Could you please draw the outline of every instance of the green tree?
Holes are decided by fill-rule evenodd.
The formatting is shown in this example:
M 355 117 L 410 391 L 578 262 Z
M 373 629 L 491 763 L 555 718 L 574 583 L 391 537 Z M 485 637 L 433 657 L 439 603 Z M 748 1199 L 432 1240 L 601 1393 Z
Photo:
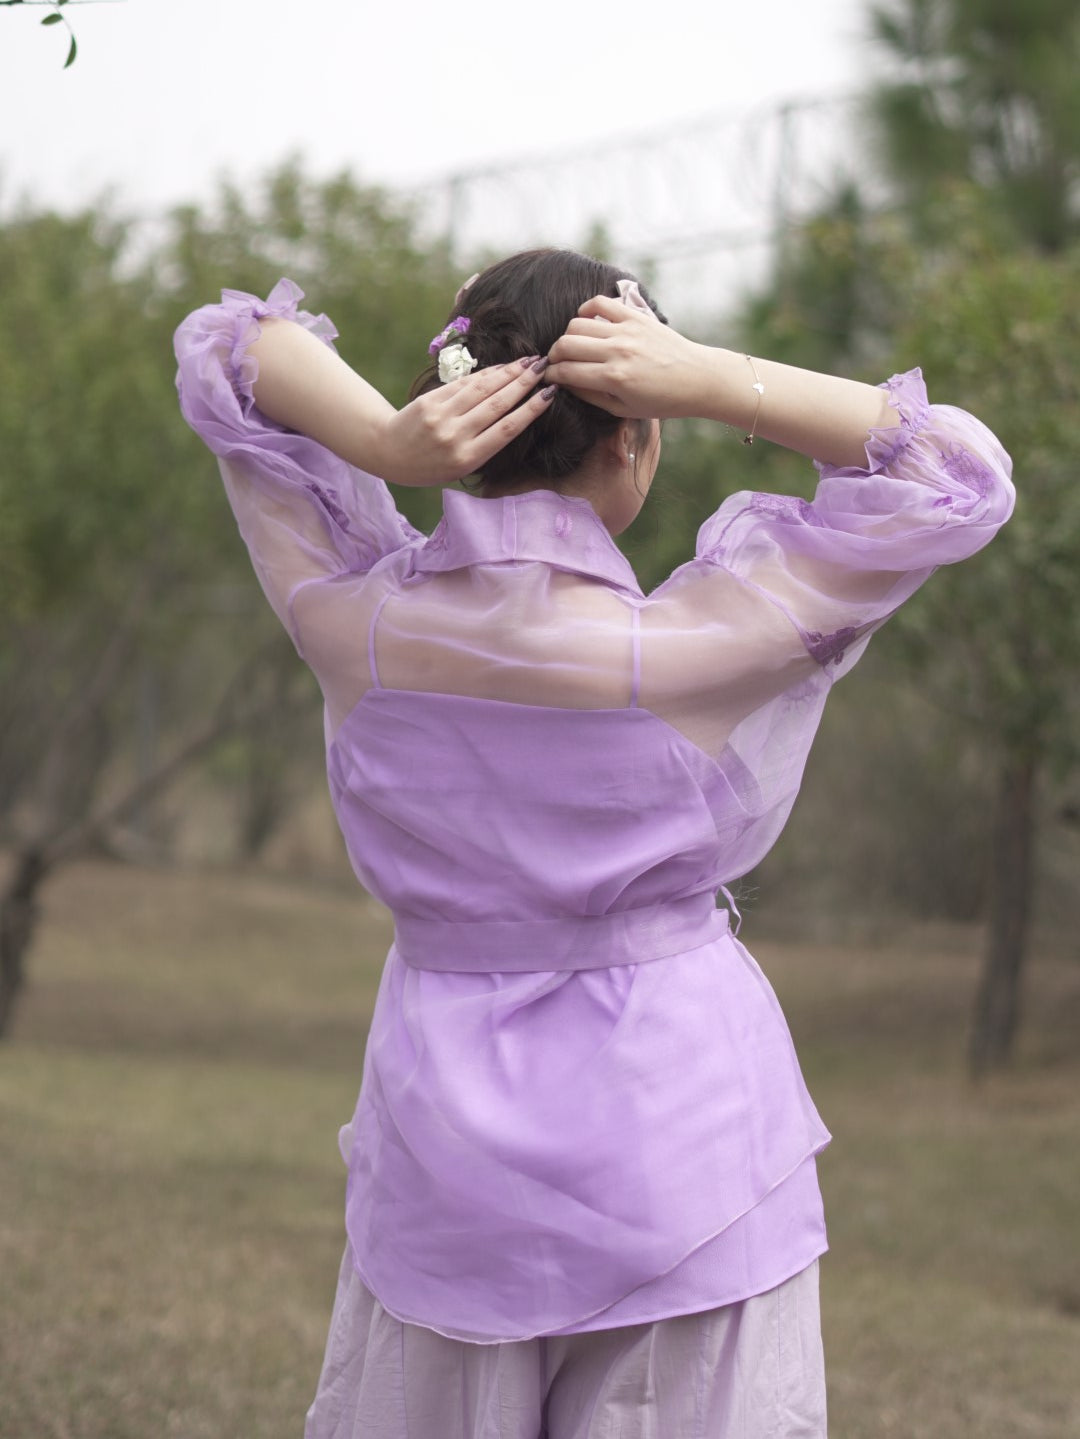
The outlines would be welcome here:
M 993 419 L 1020 462 L 1023 505 L 1011 532 L 980 574 L 994 574 L 1011 603 L 1001 612 L 1005 643 L 982 649 L 983 693 L 994 695 L 1000 770 L 990 869 L 990 937 L 973 1026 L 971 1064 L 978 1074 L 1007 1060 L 1016 1028 L 1028 923 L 1038 784 L 1047 760 L 1066 754 L 1053 716 L 1065 714 L 1075 681 L 1077 652 L 1067 620 L 1077 594 L 1068 588 L 1078 560 L 1070 487 L 1061 469 L 1076 463 L 1071 414 L 1076 353 L 1071 331 L 1077 302 L 1075 248 L 1080 236 L 1080 85 L 1080 0 L 886 0 L 872 10 L 872 29 L 900 73 L 869 96 L 874 132 L 887 177 L 906 204 L 927 268 L 949 274 L 949 289 L 917 288 L 915 299 L 938 307 L 935 317 L 922 312 L 923 329 L 906 321 L 903 331 L 928 346 L 943 374 Z M 1026 642 L 1010 628 L 1019 612 L 1029 632 Z M 940 343 L 950 321 L 956 334 Z
M 895 78 L 876 87 L 869 98 L 878 146 L 888 180 L 917 212 L 941 189 L 961 178 L 975 182 L 1021 237 L 1041 250 L 1059 250 L 1080 232 L 1076 191 L 1080 176 L 1080 0 L 887 0 L 872 7 L 872 32 L 889 58 Z
M 341 334 L 337 346 L 345 358 L 396 405 L 405 403 L 413 379 L 424 367 L 428 342 L 445 321 L 446 307 L 463 277 L 452 265 L 444 242 L 423 235 L 413 208 L 377 188 L 362 186 L 346 172 L 323 182 L 307 179 L 298 161 L 289 161 L 246 190 L 225 183 L 209 211 L 186 205 L 173 211 L 151 261 L 155 310 L 161 319 L 163 342 L 192 306 L 216 300 L 224 287 L 265 294 L 285 274 L 306 292 L 306 307 L 329 313 Z M 426 528 L 440 513 L 439 494 L 417 489 L 398 496 L 413 522 Z
M 1060 774 L 1077 760 L 1076 701 L 1080 662 L 1080 488 L 1080 334 L 1074 320 L 1080 304 L 1080 245 L 1055 254 L 993 248 L 983 224 L 965 229 L 954 219 L 955 254 L 921 278 L 897 335 L 900 353 L 920 355 L 936 390 L 988 418 L 1016 461 L 1018 508 L 1010 524 L 969 573 L 940 575 L 901 617 L 910 657 L 947 704 L 979 728 L 997 775 L 987 887 L 989 933 L 971 1031 L 970 1066 L 977 1076 L 1006 1062 L 1019 1024 L 1021 978 L 1027 949 L 1036 855 L 1039 786 L 1046 773 Z
M 921 363 L 931 395 L 984 416 L 1017 461 L 1018 513 L 991 547 L 971 563 L 938 575 L 893 621 L 888 642 L 892 659 L 977 745 L 992 781 L 985 853 L 965 855 L 966 863 L 986 863 L 985 904 L 988 936 L 971 1028 L 969 1063 L 976 1076 L 1007 1062 L 1016 1033 L 1032 903 L 1040 778 L 1073 763 L 1080 636 L 1075 618 L 1080 589 L 1080 497 L 1074 480 L 1080 461 L 1080 342 L 1074 320 L 1080 301 L 1080 245 L 1052 252 L 1020 237 L 997 196 L 974 184 L 938 181 L 917 210 L 872 211 L 849 189 L 804 227 L 788 250 L 788 264 L 772 286 L 749 302 L 743 316 L 745 343 L 789 361 L 872 378 Z M 773 482 L 784 487 L 785 456 L 763 457 Z
M 0 313 L 0 833 L 9 859 L 0 890 L 0 1034 L 20 992 L 42 884 L 55 867 L 143 809 L 162 786 L 227 734 L 244 734 L 250 763 L 248 842 L 259 842 L 281 811 L 260 748 L 272 743 L 259 721 L 292 705 L 310 714 L 315 692 L 257 592 L 209 455 L 178 416 L 170 337 L 179 318 L 226 287 L 265 292 L 284 273 L 307 285 L 312 308 L 331 312 L 343 332 L 342 351 L 395 401 L 402 402 L 453 291 L 442 246 L 419 239 L 412 214 L 345 176 L 314 184 L 291 164 L 270 175 L 249 197 L 227 186 L 211 214 L 187 207 L 171 216 L 152 251 L 136 265 L 126 225 L 102 210 L 70 218 L 26 212 L 0 221 L 0 273 L 9 279 Z M 133 714 L 156 709 L 155 743 L 133 736 Z M 418 521 L 438 497 L 423 496 Z
M 912 676 L 973 725 L 996 777 L 996 803 L 988 831 L 986 906 L 989 936 L 972 1025 L 970 1064 L 976 1075 L 1007 1061 L 1017 1029 L 1022 971 L 1028 943 L 1040 776 L 1071 759 L 1069 715 L 1074 715 L 1078 655 L 1075 616 L 1080 556 L 1074 476 L 1077 464 L 1075 319 L 1080 211 L 1074 202 L 1080 174 L 1080 4 L 1075 0 L 1044 0 L 1021 8 L 995 0 L 895 0 L 874 10 L 874 32 L 900 66 L 899 77 L 874 89 L 867 102 L 880 173 L 893 190 L 895 206 L 872 208 L 849 186 L 786 246 L 784 267 L 745 312 L 747 343 L 795 361 L 870 376 L 922 362 L 932 393 L 984 415 L 1017 459 L 1021 500 L 1016 518 L 985 556 L 953 575 L 938 577 L 897 621 Z
M 163 604 L 164 592 L 177 588 L 205 596 L 225 549 L 214 543 L 217 507 L 198 475 L 176 412 L 169 365 L 148 312 L 150 296 L 146 278 L 125 274 L 126 228 L 106 214 L 90 212 L 70 218 L 22 213 L 0 226 L 0 272 L 9 278 L 0 320 L 0 827 L 8 859 L 0 891 L 0 1032 L 20 990 L 41 886 L 55 866 L 103 833 L 244 712 L 234 689 L 225 710 L 191 727 L 184 704 L 179 657 L 192 654 L 181 619 Z M 129 758 L 130 695 L 150 662 L 167 678 L 162 702 L 173 716 L 166 757 L 137 768 Z

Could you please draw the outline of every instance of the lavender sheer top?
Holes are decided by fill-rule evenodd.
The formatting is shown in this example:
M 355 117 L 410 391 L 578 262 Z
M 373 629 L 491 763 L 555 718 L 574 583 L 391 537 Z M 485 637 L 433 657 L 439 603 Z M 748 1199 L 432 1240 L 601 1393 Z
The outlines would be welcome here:
M 255 361 L 247 352 L 263 316 L 291 317 L 331 344 L 333 326 L 296 308 L 302 293 L 283 280 L 265 301 L 233 291 L 187 318 L 176 334 L 182 412 L 219 459 L 228 496 L 267 597 L 323 688 L 330 793 L 358 879 L 393 911 L 396 936 L 382 978 L 355 1116 L 341 1136 L 349 1168 L 345 1220 L 355 1267 L 390 1313 L 467 1341 L 493 1342 L 656 1319 L 732 1302 L 781 1283 L 826 1247 L 813 1157 L 830 1138 L 806 1090 L 778 1001 L 715 896 L 764 857 L 789 816 L 830 684 L 854 665 L 873 631 L 939 566 L 975 553 L 1011 513 L 1010 461 L 993 435 L 967 412 L 928 403 L 919 370 L 887 382 L 901 427 L 869 435 L 865 468 L 822 467 L 814 500 L 736 492 L 701 527 L 695 556 L 648 596 L 588 502 L 544 490 L 496 500 L 445 490 L 443 519 L 429 538 L 401 518 L 384 483 L 262 417 L 252 402 Z

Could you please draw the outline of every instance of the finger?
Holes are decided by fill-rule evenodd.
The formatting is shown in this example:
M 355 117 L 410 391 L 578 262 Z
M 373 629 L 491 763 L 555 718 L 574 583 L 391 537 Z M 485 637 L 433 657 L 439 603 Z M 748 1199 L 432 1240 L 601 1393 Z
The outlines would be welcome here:
M 642 418 L 637 416 L 613 393 L 596 389 L 585 390 L 566 384 L 562 384 L 558 387 L 567 391 L 583 401 L 602 409 L 619 418 Z
M 481 466 L 522 433 L 542 414 L 547 411 L 557 392 L 557 386 L 548 384 L 526 400 L 508 414 L 502 416 L 477 436 L 467 451 L 468 473 Z
M 545 375 L 548 364 L 547 357 L 538 357 L 528 362 L 516 362 L 513 373 L 509 380 L 492 394 L 479 398 L 466 410 L 459 412 L 455 418 L 466 435 L 480 435 L 521 404 L 524 397 L 531 394 L 540 384 L 546 384 Z
M 489 367 L 452 382 L 444 387 L 442 393 L 445 398 L 446 411 L 453 415 L 464 415 L 490 401 L 496 407 L 497 413 L 502 414 L 520 401 L 522 390 L 526 391 L 535 386 L 545 367 L 540 358 L 534 356 L 501 365 Z
M 579 307 L 578 316 L 585 318 L 598 318 L 615 323 L 624 321 L 635 313 L 623 300 L 605 296 L 595 296 Z
M 590 318 L 576 317 L 570 321 L 564 334 L 589 336 L 610 341 L 618 335 L 609 320 L 601 318 Z
M 523 362 L 515 361 L 507 364 L 486 367 L 442 385 L 438 390 L 429 392 L 432 398 L 440 401 L 451 414 L 463 413 L 473 406 L 495 393 L 523 373 Z
M 545 377 L 549 382 L 567 390 L 578 398 L 621 417 L 637 417 L 632 407 L 611 389 L 612 377 L 602 366 L 565 362 L 550 365 Z
M 610 334 L 604 337 L 567 333 L 557 340 L 549 355 L 550 365 L 568 362 L 589 363 L 599 366 L 612 357 L 612 343 Z
M 463 416 L 457 418 L 456 423 L 459 427 L 461 442 L 467 445 L 476 439 L 481 438 L 512 416 L 517 416 L 526 398 L 518 393 L 516 403 L 510 407 L 506 402 L 506 392 L 502 391 Z M 535 382 L 531 387 L 531 391 L 536 392 Z

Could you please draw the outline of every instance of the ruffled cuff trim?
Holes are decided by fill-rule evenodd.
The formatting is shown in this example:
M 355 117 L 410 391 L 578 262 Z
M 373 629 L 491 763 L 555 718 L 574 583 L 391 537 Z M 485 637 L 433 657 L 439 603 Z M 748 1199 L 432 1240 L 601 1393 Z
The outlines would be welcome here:
M 886 390 L 889 404 L 900 416 L 900 426 L 870 429 L 865 446 L 867 460 L 866 473 L 873 475 L 889 468 L 926 424 L 931 413 L 921 368 L 917 367 L 907 372 L 895 375 L 878 387 Z M 819 472 L 838 473 L 838 467 L 819 461 L 813 461 Z
M 305 293 L 291 280 L 283 277 L 274 287 L 265 301 L 244 292 L 233 290 L 222 290 L 222 307 L 225 320 L 232 328 L 226 371 L 239 404 L 243 418 L 247 421 L 254 406 L 253 386 L 258 376 L 258 361 L 246 351 L 261 335 L 259 321 L 266 318 L 280 318 L 297 322 L 329 346 L 339 333 L 325 314 L 314 316 L 297 308 Z

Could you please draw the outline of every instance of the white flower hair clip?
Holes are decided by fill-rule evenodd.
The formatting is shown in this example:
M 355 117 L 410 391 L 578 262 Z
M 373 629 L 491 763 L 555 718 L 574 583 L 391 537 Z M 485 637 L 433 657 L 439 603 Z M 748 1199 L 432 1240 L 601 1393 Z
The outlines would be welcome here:
M 438 373 L 440 381 L 445 384 L 465 376 L 477 367 L 478 362 L 463 343 L 446 346 L 439 352 Z
M 478 361 L 469 351 L 463 341 L 456 338 L 466 336 L 472 323 L 468 316 L 457 316 L 429 343 L 429 354 L 438 355 L 438 377 L 443 384 L 464 377 L 477 367 Z

